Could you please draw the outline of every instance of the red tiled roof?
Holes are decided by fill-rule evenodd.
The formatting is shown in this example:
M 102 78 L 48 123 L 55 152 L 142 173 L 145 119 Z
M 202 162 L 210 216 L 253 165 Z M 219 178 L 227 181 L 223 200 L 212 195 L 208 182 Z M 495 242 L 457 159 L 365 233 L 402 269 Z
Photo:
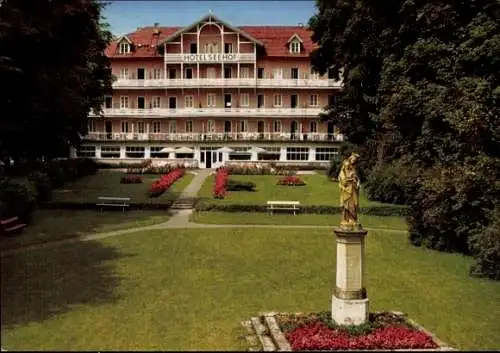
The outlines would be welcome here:
M 308 57 L 311 51 L 315 48 L 315 44 L 311 40 L 311 31 L 304 27 L 296 26 L 243 26 L 237 28 L 255 38 L 263 43 L 268 57 Z M 132 33 L 126 35 L 135 46 L 135 50 L 126 55 L 118 54 L 117 42 L 114 40 L 106 50 L 106 55 L 113 57 L 134 57 L 138 58 L 157 57 L 158 55 L 155 49 L 155 45 L 162 42 L 166 38 L 180 29 L 179 27 L 156 27 L 161 32 L 157 38 L 153 35 L 155 28 L 154 26 L 142 28 Z M 303 47 L 300 54 L 292 54 L 289 52 L 288 41 L 295 33 L 301 38 Z

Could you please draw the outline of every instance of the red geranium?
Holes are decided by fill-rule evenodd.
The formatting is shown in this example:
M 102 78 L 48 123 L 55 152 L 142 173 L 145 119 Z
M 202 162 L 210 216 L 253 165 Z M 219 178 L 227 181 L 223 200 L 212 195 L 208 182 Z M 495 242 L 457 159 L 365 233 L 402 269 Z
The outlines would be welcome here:
M 300 186 L 302 186 L 306 185 L 304 181 L 298 177 L 296 176 L 286 176 L 281 178 L 280 178 L 277 183 L 277 185 Z
M 228 180 L 229 173 L 227 168 L 219 168 L 216 173 L 215 179 L 214 190 L 213 195 L 214 193 L 214 198 L 222 199 L 225 197 L 226 193 L 226 187 Z
M 153 182 L 149 190 L 149 197 L 158 197 L 171 187 L 176 181 L 184 175 L 185 171 L 183 168 L 178 168 L 161 177 L 157 180 Z

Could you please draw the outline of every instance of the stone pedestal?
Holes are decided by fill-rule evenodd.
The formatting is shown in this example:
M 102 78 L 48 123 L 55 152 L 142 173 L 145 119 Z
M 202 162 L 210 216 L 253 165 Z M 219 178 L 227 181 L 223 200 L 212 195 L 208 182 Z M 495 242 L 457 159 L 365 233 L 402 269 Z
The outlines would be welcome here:
M 336 272 L 336 286 L 335 291 L 332 297 L 332 318 L 337 324 L 346 325 L 358 325 L 367 321 L 369 312 L 369 303 L 364 285 L 364 276 L 365 246 L 364 242 L 367 231 L 360 227 L 353 228 L 334 227 L 334 232 L 336 236 L 337 257 Z

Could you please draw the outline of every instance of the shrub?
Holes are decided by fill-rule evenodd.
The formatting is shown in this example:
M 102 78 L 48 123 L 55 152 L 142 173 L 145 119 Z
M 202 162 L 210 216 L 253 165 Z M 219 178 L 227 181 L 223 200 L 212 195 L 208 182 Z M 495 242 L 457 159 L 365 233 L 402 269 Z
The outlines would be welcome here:
M 214 198 L 218 199 L 222 199 L 225 197 L 227 190 L 226 191 L 226 186 L 228 181 L 229 173 L 227 168 L 219 168 L 216 173 L 215 179 L 214 190 L 213 195 L 214 193 Z
M 298 177 L 296 176 L 286 176 L 281 178 L 277 181 L 277 185 L 294 186 L 302 186 L 306 185 L 304 181 Z
M 408 204 L 412 196 L 415 192 L 415 180 L 417 176 L 416 170 L 401 163 L 396 162 L 390 165 L 377 165 L 369 173 L 363 186 L 367 196 L 371 200 L 387 203 L 400 204 Z
M 182 167 L 172 171 L 166 175 L 162 176 L 159 180 L 155 180 L 148 191 L 149 197 L 158 197 L 171 187 L 176 181 L 184 175 L 185 171 Z
M 28 180 L 33 184 L 37 194 L 37 202 L 41 202 L 39 203 L 50 201 L 52 198 L 52 193 L 51 180 L 47 174 L 39 171 L 34 171 L 28 174 Z
M 470 237 L 469 242 L 475 261 L 470 270 L 470 274 L 475 277 L 483 277 L 496 280 L 500 280 L 500 207 L 497 206 L 495 210 L 490 214 L 489 221 L 490 222 L 489 226 L 479 231 Z
M 497 166 L 492 165 L 488 162 L 483 164 L 458 166 L 451 168 L 437 167 L 422 174 L 418 180 L 418 186 L 410 204 L 408 221 L 409 225 L 409 240 L 415 245 L 443 251 L 458 252 L 465 254 L 471 254 L 469 238 L 488 226 L 490 220 L 489 216 L 500 196 L 500 189 L 496 174 L 498 174 Z
M 125 184 L 139 184 L 143 182 L 141 176 L 135 175 L 125 175 L 121 177 L 120 183 Z
M 10 181 L 4 180 L 0 182 L 0 218 L 4 219 L 17 216 L 22 222 L 27 223 L 31 220 L 31 216 L 36 207 L 36 200 L 37 196 L 35 186 L 27 180 L 21 181 Z
M 255 183 L 251 182 L 238 181 L 229 179 L 226 186 L 227 191 L 255 191 L 255 187 L 256 187 Z

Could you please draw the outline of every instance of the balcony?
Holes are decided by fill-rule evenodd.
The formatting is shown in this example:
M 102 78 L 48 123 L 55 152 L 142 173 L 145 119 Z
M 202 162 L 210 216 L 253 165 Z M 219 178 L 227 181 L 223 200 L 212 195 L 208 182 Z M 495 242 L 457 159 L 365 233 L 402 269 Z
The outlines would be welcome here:
M 118 78 L 113 84 L 113 89 L 140 89 L 149 88 L 156 89 L 179 88 L 222 88 L 226 87 L 237 88 L 283 88 L 306 89 L 316 88 L 321 89 L 338 89 L 342 88 L 342 82 L 328 79 L 264 79 L 242 78 L 205 78 L 183 79 L 145 79 L 143 80 Z
M 168 53 L 164 55 L 164 60 L 167 64 L 170 63 L 187 63 L 191 64 L 202 63 L 252 63 L 256 61 L 256 57 L 255 53 L 202 53 L 198 54 L 184 53 L 172 53 L 170 54 Z
M 174 109 L 162 108 L 142 109 L 126 108 L 122 109 L 118 108 L 103 109 L 103 115 L 107 117 L 134 117 L 155 118 L 198 117 L 277 117 L 316 117 L 321 113 L 325 111 L 321 108 L 233 108 L 184 108 Z M 90 116 L 95 116 L 91 111 Z
M 334 141 L 338 142 L 343 141 L 343 136 L 340 134 L 316 133 L 302 133 L 302 134 L 286 132 L 276 133 L 266 132 L 262 133 L 254 132 L 247 132 L 225 133 L 220 132 L 208 133 L 118 133 L 90 132 L 85 138 L 86 140 L 101 141 L 184 141 L 198 142 L 207 141 L 306 141 L 319 142 Z

